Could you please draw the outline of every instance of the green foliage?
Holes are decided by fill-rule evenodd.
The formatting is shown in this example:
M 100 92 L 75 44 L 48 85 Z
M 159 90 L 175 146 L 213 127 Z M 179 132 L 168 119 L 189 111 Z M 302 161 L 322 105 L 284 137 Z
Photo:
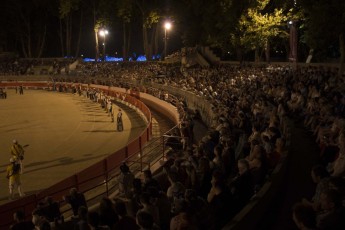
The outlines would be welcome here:
M 130 23 L 132 19 L 133 15 L 133 1 L 131 0 L 123 0 L 121 1 L 117 1 L 117 16 L 122 19 L 124 23 Z
M 266 0 L 261 2 L 255 7 L 248 9 L 246 13 L 242 15 L 239 22 L 240 40 L 240 44 L 246 48 L 251 50 L 264 47 L 267 42 L 273 38 L 279 36 L 286 35 L 285 26 L 288 19 L 286 15 L 283 11 L 283 9 L 275 9 L 270 13 L 264 11 L 265 7 L 270 1 Z
M 80 0 L 59 0 L 59 10 L 60 18 L 64 18 L 68 15 L 73 11 L 75 11 L 79 9 L 79 6 Z
M 149 12 L 147 16 L 144 20 L 144 27 L 147 28 L 152 28 L 153 25 L 158 23 L 160 18 L 161 18 L 161 17 L 157 11 L 155 10 L 153 10 Z

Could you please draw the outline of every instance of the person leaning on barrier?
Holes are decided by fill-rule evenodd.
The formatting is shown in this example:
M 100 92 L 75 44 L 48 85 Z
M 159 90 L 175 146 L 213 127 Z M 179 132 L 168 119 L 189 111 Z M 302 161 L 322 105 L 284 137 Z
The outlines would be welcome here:
M 74 216 L 78 216 L 78 209 L 82 206 L 87 208 L 87 204 L 86 201 L 84 194 L 80 192 L 75 188 L 71 188 L 69 192 L 69 195 L 64 196 L 63 198 L 65 201 L 67 203 L 71 205 L 73 213 Z
M 42 205 L 40 208 L 47 221 L 48 221 L 53 225 L 57 226 L 63 223 L 64 222 L 64 218 L 63 217 L 60 210 L 60 204 L 56 201 L 50 196 L 47 196 L 42 203 Z
M 21 165 L 17 159 L 16 157 L 12 156 L 10 159 L 10 163 L 7 168 L 6 170 L 7 174 L 6 176 L 9 181 L 9 191 L 10 195 L 9 199 L 12 200 L 14 197 L 14 188 L 17 187 L 20 198 L 26 195 L 22 192 L 21 181 Z

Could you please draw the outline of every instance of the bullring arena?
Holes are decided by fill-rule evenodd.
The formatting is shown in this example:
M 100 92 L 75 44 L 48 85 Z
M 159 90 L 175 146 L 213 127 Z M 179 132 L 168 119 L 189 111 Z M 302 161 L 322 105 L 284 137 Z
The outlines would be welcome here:
M 16 94 L 14 89 L 9 89 L 7 99 L 0 101 L 1 105 L 0 116 L 1 123 L 0 128 L 1 135 L 0 144 L 0 151 L 2 155 L 0 162 L 2 175 L 4 175 L 9 161 L 12 140 L 16 139 L 22 145 L 28 144 L 25 154 L 24 165 L 24 172 L 22 178 L 23 188 L 26 194 L 31 194 L 37 191 L 50 186 L 71 175 L 76 173 L 122 148 L 131 140 L 139 135 L 145 128 L 145 122 L 135 111 L 120 103 L 115 108 L 121 107 L 123 111 L 124 132 L 116 132 L 116 123 L 111 123 L 111 119 L 99 103 L 96 103 L 85 97 L 70 93 L 62 93 L 43 90 L 25 90 L 24 95 Z M 0 184 L 4 185 L 0 191 L 1 203 L 8 200 L 7 179 L 3 176 L 0 179 Z
M 8 162 L 8 149 L 14 138 L 23 145 L 28 144 L 24 162 L 23 186 L 26 196 L 6 203 L 4 194 L 4 205 L 0 206 L 1 224 L 4 230 L 9 225 L 14 211 L 18 209 L 24 210 L 28 220 L 32 215 L 31 211 L 49 195 L 61 204 L 61 210 L 66 219 L 71 216 L 69 206 L 60 199 L 74 186 L 86 194 L 89 210 L 93 210 L 106 197 L 113 199 L 118 190 L 117 176 L 123 160 L 138 166 L 134 174 L 141 182 L 143 169 L 150 168 L 155 174 L 154 161 L 159 166 L 165 165 L 163 172 L 154 175 L 162 189 L 162 194 L 171 199 L 171 208 L 177 196 L 185 196 L 184 190 L 174 193 L 168 190 L 178 182 L 187 188 L 195 189 L 206 202 L 207 213 L 201 213 L 205 218 L 211 215 L 214 219 L 207 223 L 211 226 L 218 225 L 213 229 L 258 229 L 266 229 L 265 226 L 274 225 L 280 230 L 283 222 L 286 229 L 292 229 L 291 206 L 305 197 L 310 197 L 314 189 L 310 174 L 310 170 L 316 162 L 328 163 L 332 159 L 320 158 L 320 152 L 325 140 L 316 144 L 311 132 L 324 134 L 315 129 L 317 122 L 311 113 L 311 127 L 304 119 L 302 99 L 309 100 L 308 96 L 297 92 L 295 96 L 302 100 L 292 100 L 291 86 L 286 84 L 296 85 L 294 76 L 307 79 L 314 77 L 313 71 L 325 73 L 325 83 L 335 81 L 336 69 L 319 66 L 303 66 L 296 70 L 287 65 L 242 67 L 231 64 L 208 70 L 197 68 L 180 73 L 180 69 L 173 66 L 169 69 L 160 63 L 137 64 L 127 63 L 122 65 L 107 63 L 96 65 L 106 73 L 110 69 L 114 74 L 112 78 L 92 76 L 93 64 L 80 63 L 81 67 L 74 72 L 76 77 L 56 76 L 57 84 L 95 88 L 114 98 L 115 106 L 123 108 L 125 131 L 119 136 L 109 118 L 99 104 L 79 95 L 52 90 L 52 82 L 38 84 L 27 82 L 6 81 L 8 97 L 2 101 L 2 120 L 17 119 L 6 124 L 1 123 L 1 133 L 8 136 L 1 143 L 6 159 L 2 159 L 2 171 Z M 176 133 L 170 132 L 174 138 L 170 144 L 184 143 L 180 149 L 159 149 L 161 161 L 146 157 L 142 148 L 154 141 L 154 121 L 151 108 L 157 109 L 172 123 L 171 127 L 181 122 Z M 230 199 L 225 203 L 213 202 L 215 180 L 234 191 L 221 192 Z M 12 87 L 18 83 L 30 88 L 46 88 L 42 90 L 24 90 L 24 95 L 17 95 Z M 345 105 L 345 97 L 334 83 L 335 96 L 341 101 L 331 106 Z M 249 187 L 242 187 L 237 181 L 247 175 Z M 43 177 L 39 171 L 52 168 L 52 176 Z M 345 111 L 344 106 L 335 111 L 341 117 Z M 276 145 L 265 145 L 269 135 Z M 344 142 L 338 141 L 335 146 L 345 150 Z M 45 182 L 43 191 L 32 185 L 41 185 L 40 180 Z M 165 70 L 168 75 L 163 79 L 157 74 Z M 334 141 L 340 140 L 344 133 L 338 132 Z M 341 127 L 343 119 L 338 119 L 333 123 Z M 315 86 L 310 95 L 320 95 Z M 53 141 L 49 142 L 47 132 L 51 132 Z M 267 154 L 272 148 L 277 155 Z M 201 182 L 207 173 L 210 178 Z M 274 215 L 276 219 L 274 224 L 270 217 Z M 167 144 L 162 138 L 157 142 Z M 150 196 L 156 198 L 157 194 L 153 192 Z M 54 177 L 55 181 L 45 179 Z M 229 179 L 224 181 L 223 174 Z M 323 93 L 332 95 L 331 91 Z M 16 105 L 10 101 L 17 100 Z M 252 175 L 256 182 L 251 181 Z M 2 183 L 7 184 L 2 177 Z

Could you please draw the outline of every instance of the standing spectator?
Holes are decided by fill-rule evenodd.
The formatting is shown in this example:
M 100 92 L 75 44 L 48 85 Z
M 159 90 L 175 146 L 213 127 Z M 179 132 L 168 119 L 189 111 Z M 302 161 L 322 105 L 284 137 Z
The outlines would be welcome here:
M 73 211 L 73 215 L 76 216 L 78 215 L 78 211 L 79 207 L 83 206 L 87 208 L 87 205 L 85 197 L 83 193 L 79 192 L 78 191 L 76 188 L 71 188 L 69 192 L 69 195 L 63 197 L 64 200 L 71 205 Z
M 131 190 L 129 200 L 129 210 L 128 208 L 129 215 L 134 217 L 139 209 L 141 208 L 140 201 L 140 196 L 142 192 L 142 183 L 140 179 L 138 178 L 134 178 L 133 181 L 133 187 Z
M 101 225 L 100 222 L 100 217 L 99 213 L 93 211 L 88 213 L 88 217 L 87 218 L 89 226 L 91 230 L 110 230 L 110 228 L 109 227 L 105 225 Z
M 55 202 L 51 196 L 47 196 L 44 200 L 43 204 L 44 204 L 41 208 L 43 214 L 47 220 L 51 223 L 55 224 L 55 227 L 63 222 L 63 217 L 61 214 L 60 208 L 60 204 L 56 201 Z
M 180 182 L 178 180 L 178 175 L 176 172 L 172 171 L 168 174 L 168 180 L 169 178 L 170 185 L 167 191 L 167 196 L 172 202 L 174 199 L 178 199 L 184 196 L 185 189 L 184 185 Z
M 23 95 L 24 94 L 23 89 L 23 85 L 20 85 L 19 87 L 19 91 L 20 95 Z
M 179 200 L 175 200 L 174 205 L 174 212 L 176 215 L 171 219 L 170 224 L 170 230 L 174 230 L 185 229 L 194 230 L 198 229 L 196 222 L 195 216 L 192 215 L 188 202 L 183 199 Z
M 301 230 L 312 229 L 316 229 L 316 215 L 312 207 L 308 205 L 305 205 L 301 203 L 298 203 L 294 205 L 293 210 L 293 219 L 297 227 Z
M 43 212 L 39 209 L 35 209 L 34 211 L 33 209 L 32 216 L 32 223 L 34 224 L 35 228 L 35 230 L 39 230 L 42 229 L 41 226 L 44 227 L 47 225 L 45 224 L 47 221 L 44 215 L 43 216 Z M 48 221 L 48 224 L 50 227 L 49 223 Z M 47 229 L 46 227 L 45 229 Z
M 104 225 L 109 227 L 109 229 L 112 229 L 114 225 L 118 222 L 119 219 L 117 213 L 115 212 L 114 205 L 110 199 L 106 197 L 105 197 L 100 201 L 99 210 L 99 220 L 100 225 Z
M 35 228 L 34 224 L 30 221 L 25 221 L 25 215 L 23 211 L 21 210 L 17 211 L 13 214 L 13 215 L 15 223 L 10 228 L 10 230 L 34 230 Z
M 138 211 L 138 213 L 136 215 L 136 221 L 139 226 L 140 226 L 140 230 L 157 230 L 159 229 L 154 223 L 153 217 L 147 212 L 145 211 Z
M 87 218 L 88 212 L 87 208 L 83 206 L 80 206 L 78 210 L 78 215 L 79 219 L 78 220 L 75 224 L 75 230 L 90 230 L 90 228 L 87 222 Z
M 132 173 L 126 163 L 123 163 L 120 167 L 120 174 L 118 179 L 119 185 L 119 191 L 121 195 L 127 198 L 128 198 L 130 197 L 130 193 L 133 186 L 134 175 Z
M 19 161 L 18 161 L 16 157 L 12 156 L 10 159 L 10 163 L 7 168 L 7 176 L 6 176 L 9 180 L 9 191 L 10 195 L 9 199 L 12 200 L 14 197 L 14 188 L 17 187 L 18 191 L 20 197 L 23 197 L 25 195 L 22 191 L 21 182 L 21 174 L 20 170 L 21 166 Z
M 157 180 L 153 178 L 152 173 L 150 169 L 143 171 L 144 179 L 143 190 L 146 192 L 148 192 L 148 190 L 150 187 L 154 187 L 155 188 L 159 191 L 161 191 L 161 189 L 160 185 Z
M 112 102 L 110 102 L 109 107 L 109 112 L 111 119 L 112 124 L 114 121 L 114 106 Z
M 122 131 L 124 130 L 122 116 L 122 112 L 120 108 L 119 111 L 117 115 L 117 131 Z
M 134 230 L 138 230 L 139 228 L 139 227 L 136 223 L 135 219 L 134 218 L 127 215 L 127 212 L 126 205 L 123 201 L 119 200 L 116 200 L 115 203 L 115 210 L 116 212 L 119 216 L 119 221 L 115 224 L 114 229 L 119 229 Z
M 142 193 L 140 197 L 140 202 L 143 208 L 138 211 L 144 211 L 148 213 L 153 217 L 154 223 L 158 226 L 160 223 L 159 210 L 157 206 L 151 201 L 153 200 L 149 193 Z

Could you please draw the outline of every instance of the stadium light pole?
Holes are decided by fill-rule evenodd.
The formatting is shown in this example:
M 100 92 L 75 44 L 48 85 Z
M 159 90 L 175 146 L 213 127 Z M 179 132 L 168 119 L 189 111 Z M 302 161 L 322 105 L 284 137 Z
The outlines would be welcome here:
M 168 38 L 167 35 L 168 37 L 168 32 L 171 28 L 172 26 L 171 22 L 167 21 L 166 23 L 165 21 L 164 28 L 164 32 L 165 30 L 164 37 L 164 59 L 166 58 L 167 54 L 167 44 L 168 46 L 167 42 Z
M 102 38 L 103 36 L 103 61 L 106 61 L 105 51 L 106 49 L 105 50 L 106 42 L 106 37 L 108 34 L 109 33 L 108 30 L 104 29 L 101 29 L 99 32 L 99 34 Z
M 288 22 L 288 26 L 290 30 L 289 35 L 290 50 L 289 57 L 290 61 L 293 63 L 293 67 L 296 68 L 297 68 L 297 34 L 296 21 L 292 20 L 291 20 L 289 21 Z

